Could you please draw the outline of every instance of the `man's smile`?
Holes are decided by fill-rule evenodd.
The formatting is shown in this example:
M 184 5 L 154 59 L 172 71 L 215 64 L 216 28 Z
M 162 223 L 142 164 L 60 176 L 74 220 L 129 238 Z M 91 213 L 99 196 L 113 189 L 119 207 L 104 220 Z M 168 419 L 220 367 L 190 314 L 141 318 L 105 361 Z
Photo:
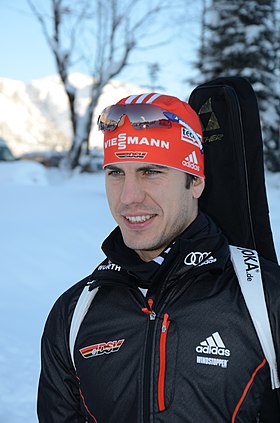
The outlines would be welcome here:
M 144 215 L 128 216 L 124 216 L 126 220 L 127 220 L 131 223 L 138 223 L 145 222 L 155 216 L 155 214 L 151 214 L 153 215 Z

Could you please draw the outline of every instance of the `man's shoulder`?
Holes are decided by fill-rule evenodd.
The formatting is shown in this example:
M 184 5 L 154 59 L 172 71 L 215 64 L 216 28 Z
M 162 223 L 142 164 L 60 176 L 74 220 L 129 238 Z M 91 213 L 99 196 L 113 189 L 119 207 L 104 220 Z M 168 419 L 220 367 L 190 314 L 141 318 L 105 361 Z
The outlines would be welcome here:
M 262 283 L 265 291 L 273 295 L 277 293 L 280 298 L 280 268 L 279 264 L 273 261 L 267 259 L 261 256 L 254 250 L 249 249 L 244 247 L 236 246 L 230 246 L 232 261 L 233 266 L 235 269 L 244 266 L 246 273 L 252 273 L 252 271 L 256 272 L 260 272 Z
M 70 326 L 71 321 L 74 310 L 77 302 L 84 288 L 88 282 L 91 276 L 87 276 L 78 282 L 73 285 L 61 294 L 57 299 L 50 310 L 46 323 L 45 331 L 55 327 L 61 326 L 65 327 Z
M 84 288 L 91 280 L 91 275 L 87 275 L 86 277 L 82 278 L 82 279 L 71 286 L 65 291 L 61 294 L 57 301 L 60 305 L 61 306 L 67 307 L 71 307 L 71 305 L 76 303 L 80 295 Z
M 88 275 L 83 278 L 82 279 L 71 286 L 65 291 L 59 297 L 54 305 L 54 306 L 64 308 L 69 309 L 70 312 L 74 310 L 76 304 L 85 286 L 91 283 L 94 277 L 94 275 L 98 268 L 102 265 L 107 262 L 107 261 L 106 257 L 102 262 L 98 264 L 91 274 Z
M 242 262 L 246 267 L 251 266 L 257 267 L 257 262 L 259 259 L 259 265 L 262 273 L 262 277 L 269 278 L 279 278 L 280 274 L 280 268 L 279 264 L 274 261 L 272 261 L 263 257 L 254 250 L 246 247 L 238 246 L 234 246 L 230 245 L 230 248 L 232 257 L 232 261 L 235 261 L 236 253 L 234 252 L 239 251 L 239 254 L 242 258 Z M 237 265 L 241 262 L 237 261 Z

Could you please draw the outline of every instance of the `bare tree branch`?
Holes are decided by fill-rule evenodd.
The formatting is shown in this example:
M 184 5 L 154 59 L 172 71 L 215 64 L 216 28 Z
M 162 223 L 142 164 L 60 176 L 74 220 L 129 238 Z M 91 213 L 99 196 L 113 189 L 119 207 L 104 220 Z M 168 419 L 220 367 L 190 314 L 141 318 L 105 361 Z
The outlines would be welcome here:
M 36 5 L 36 0 L 27 0 L 31 10 L 40 23 L 44 36 L 53 55 L 59 75 L 68 99 L 70 117 L 72 125 L 73 135 L 72 146 L 69 153 L 69 165 L 73 167 L 78 163 L 81 147 L 84 142 L 88 145 L 93 113 L 104 86 L 113 78 L 120 74 L 127 65 L 132 52 L 143 45 L 143 41 L 148 35 L 159 31 L 161 23 L 159 18 L 162 18 L 164 13 L 169 12 L 170 4 L 167 0 L 151 0 L 147 3 L 139 0 L 97 0 L 93 2 L 89 0 L 80 0 L 76 2 L 69 0 L 44 0 L 50 9 L 49 15 Z M 81 67 L 92 77 L 89 89 L 89 100 L 85 111 L 82 115 L 77 101 L 77 90 L 69 81 L 70 75 L 76 65 Z M 156 46 L 165 42 L 164 35 L 159 43 L 152 43 Z

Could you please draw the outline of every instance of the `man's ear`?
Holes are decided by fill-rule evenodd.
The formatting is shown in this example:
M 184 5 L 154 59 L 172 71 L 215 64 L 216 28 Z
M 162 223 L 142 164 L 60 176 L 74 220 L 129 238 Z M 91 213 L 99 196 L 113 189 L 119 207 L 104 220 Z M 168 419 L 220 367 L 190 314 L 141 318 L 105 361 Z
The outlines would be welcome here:
M 193 197 L 197 199 L 200 197 L 204 189 L 205 185 L 205 181 L 203 178 L 197 177 L 193 180 L 192 187 L 192 189 Z

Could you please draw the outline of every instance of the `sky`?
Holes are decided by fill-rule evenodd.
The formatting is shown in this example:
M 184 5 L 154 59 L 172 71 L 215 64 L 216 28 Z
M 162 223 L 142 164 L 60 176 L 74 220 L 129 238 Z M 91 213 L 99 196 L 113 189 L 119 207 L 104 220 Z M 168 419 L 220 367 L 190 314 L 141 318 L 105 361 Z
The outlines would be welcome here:
M 39 78 L 55 72 L 54 62 L 45 40 L 38 22 L 29 9 L 25 0 L 0 0 L 1 9 L 0 18 L 1 23 L 0 28 L 1 39 L 0 48 L 1 65 L 0 76 L 25 81 Z
M 0 224 L 1 288 L 0 305 L 0 423 L 36 423 L 36 398 L 40 364 L 40 339 L 46 318 L 54 302 L 62 292 L 90 273 L 104 258 L 100 248 L 101 243 L 114 227 L 115 223 L 109 211 L 105 194 L 103 173 L 87 174 L 73 174 L 71 178 L 66 178 L 56 169 L 44 168 L 37 163 L 31 162 L 18 161 L 0 164 L 1 217 Z M 279 212 L 280 194 L 280 185 L 279 174 L 267 174 L 267 188 L 275 246 L 280 259 L 280 216 Z
M 39 23 L 30 10 L 26 0 L 0 0 L 0 55 L 1 59 L 0 78 L 3 77 L 20 80 L 26 82 L 56 73 L 54 61 L 44 37 Z M 127 68 L 125 72 L 117 78 L 139 85 L 146 86 L 150 84 L 146 64 L 143 68 L 142 62 L 147 60 L 152 63 L 158 61 L 161 66 L 158 82 L 167 93 L 181 97 L 187 97 L 190 93 L 189 85 L 184 81 L 194 69 L 193 64 L 199 37 L 199 12 L 195 8 L 187 9 L 188 2 L 185 2 L 186 10 L 178 10 L 178 13 L 184 13 L 188 10 L 184 36 L 172 32 L 170 43 L 156 50 L 147 50 L 137 53 L 134 58 L 138 65 Z M 176 14 L 176 10 L 171 11 Z

